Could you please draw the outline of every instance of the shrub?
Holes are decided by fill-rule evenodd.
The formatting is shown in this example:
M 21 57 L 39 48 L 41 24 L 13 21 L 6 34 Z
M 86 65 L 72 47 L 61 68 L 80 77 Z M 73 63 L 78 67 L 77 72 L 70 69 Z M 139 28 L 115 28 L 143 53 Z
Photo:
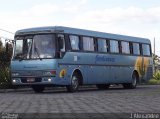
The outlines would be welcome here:
M 150 80 L 149 80 L 148 84 L 155 85 L 160 85 L 160 71 L 156 71 L 153 75 L 153 78 Z
M 10 63 L 12 54 L 12 51 L 13 49 L 11 44 L 8 44 L 8 52 L 5 51 L 5 47 L 2 45 L 2 41 L 0 39 L 0 88 L 10 88 L 11 86 L 10 72 L 10 68 L 8 67 L 10 67 Z
M 1 62 L 0 63 L 0 88 L 9 88 L 11 85 L 10 75 L 10 71 L 9 67 L 5 65 Z
M 155 85 L 160 84 L 160 80 L 152 79 L 150 80 L 149 80 L 148 84 Z
M 153 75 L 153 79 L 158 80 L 160 80 L 160 71 L 156 71 Z

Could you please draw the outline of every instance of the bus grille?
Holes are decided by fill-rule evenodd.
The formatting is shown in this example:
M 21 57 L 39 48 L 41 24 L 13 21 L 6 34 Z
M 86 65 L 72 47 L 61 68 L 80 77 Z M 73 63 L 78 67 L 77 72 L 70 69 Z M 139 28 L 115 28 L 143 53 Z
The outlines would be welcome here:
M 43 75 L 43 71 L 19 71 L 21 77 L 22 76 L 42 76 Z

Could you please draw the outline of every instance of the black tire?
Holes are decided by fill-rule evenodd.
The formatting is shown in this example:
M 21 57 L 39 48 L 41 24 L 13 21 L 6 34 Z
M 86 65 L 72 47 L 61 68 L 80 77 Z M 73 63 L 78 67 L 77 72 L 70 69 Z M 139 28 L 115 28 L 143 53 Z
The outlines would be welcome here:
M 42 93 L 44 91 L 45 87 L 43 86 L 37 85 L 33 85 L 32 88 L 33 89 L 35 93 Z
M 79 75 L 76 73 L 75 72 L 72 76 L 71 83 L 71 85 L 66 86 L 68 92 L 74 92 L 78 91 L 80 80 Z
M 129 83 L 123 84 L 123 87 L 126 89 L 135 89 L 137 85 L 138 78 L 136 74 L 137 73 L 133 73 L 132 78 L 132 83 Z
M 110 86 L 110 84 L 97 84 L 96 87 L 100 90 L 104 90 L 109 88 Z

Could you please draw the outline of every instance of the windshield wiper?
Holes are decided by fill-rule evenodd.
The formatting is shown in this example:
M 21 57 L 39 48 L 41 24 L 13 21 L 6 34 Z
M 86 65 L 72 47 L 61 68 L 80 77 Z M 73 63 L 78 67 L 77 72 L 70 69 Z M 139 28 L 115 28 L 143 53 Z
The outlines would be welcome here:
M 37 54 L 39 59 L 42 60 L 42 57 L 41 59 L 40 54 L 38 49 L 35 45 L 35 50 Z

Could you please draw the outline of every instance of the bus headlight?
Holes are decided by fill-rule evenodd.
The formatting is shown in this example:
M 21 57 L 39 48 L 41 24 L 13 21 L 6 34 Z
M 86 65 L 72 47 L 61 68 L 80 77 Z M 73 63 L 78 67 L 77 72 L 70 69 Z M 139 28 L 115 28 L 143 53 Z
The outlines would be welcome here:
M 17 80 L 13 79 L 13 83 L 16 83 L 16 81 Z
M 53 80 L 49 78 L 48 81 L 49 82 L 51 82 Z
M 20 79 L 18 78 L 14 78 L 12 79 L 12 83 L 16 84 L 14 83 L 20 83 Z

